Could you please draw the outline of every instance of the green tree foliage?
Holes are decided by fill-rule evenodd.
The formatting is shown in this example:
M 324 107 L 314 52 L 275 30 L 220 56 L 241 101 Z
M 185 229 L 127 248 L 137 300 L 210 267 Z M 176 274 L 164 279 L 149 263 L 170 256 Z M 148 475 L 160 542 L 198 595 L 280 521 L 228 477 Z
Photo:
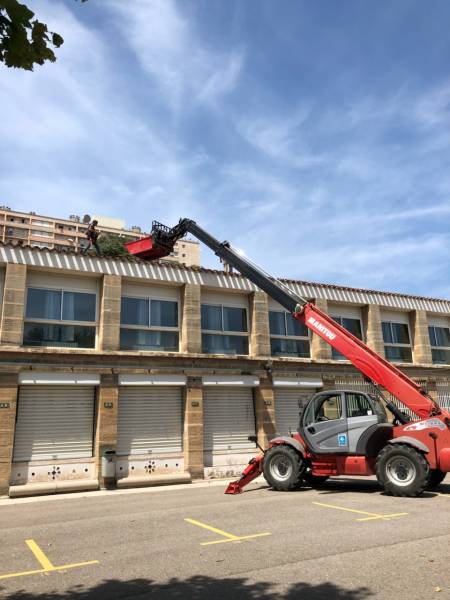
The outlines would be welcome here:
M 64 42 L 63 38 L 57 33 L 49 31 L 46 24 L 34 19 L 35 15 L 25 4 L 21 4 L 16 0 L 0 0 L 0 61 L 8 67 L 19 68 L 32 71 L 35 64 L 43 65 L 45 61 L 56 62 L 56 57 L 51 46 L 58 49 Z M 84 2 L 88 0 L 80 0 Z
M 113 234 L 102 234 L 99 236 L 98 243 L 102 254 L 109 257 L 115 257 L 127 255 L 129 254 L 127 250 L 124 246 L 124 242 L 125 243 L 132 240 L 132 238 L 126 236 L 122 236 Z

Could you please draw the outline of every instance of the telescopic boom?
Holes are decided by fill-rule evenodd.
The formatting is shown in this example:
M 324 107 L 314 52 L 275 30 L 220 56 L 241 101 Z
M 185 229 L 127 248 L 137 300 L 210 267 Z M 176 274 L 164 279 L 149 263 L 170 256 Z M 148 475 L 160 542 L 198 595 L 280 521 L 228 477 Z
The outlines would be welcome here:
M 154 260 L 169 255 L 173 250 L 175 243 L 185 235 L 189 233 L 205 244 L 221 259 L 237 270 L 292 314 L 296 318 L 343 355 L 367 378 L 383 387 L 419 417 L 425 418 L 443 413 L 438 404 L 425 394 L 422 388 L 393 365 L 380 356 L 312 303 L 292 291 L 283 283 L 267 274 L 238 252 L 227 242 L 220 242 L 190 219 L 181 219 L 175 227 L 171 228 L 153 221 L 151 236 L 125 245 L 130 252 L 146 260 Z

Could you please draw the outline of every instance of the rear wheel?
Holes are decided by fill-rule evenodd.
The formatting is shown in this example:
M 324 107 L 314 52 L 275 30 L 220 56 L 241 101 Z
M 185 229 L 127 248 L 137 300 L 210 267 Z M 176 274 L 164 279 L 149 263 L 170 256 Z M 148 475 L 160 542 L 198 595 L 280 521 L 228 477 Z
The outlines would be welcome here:
M 263 466 L 264 477 L 271 487 L 279 491 L 290 491 L 300 486 L 305 468 L 305 463 L 303 458 L 295 449 L 290 446 L 284 444 L 275 446 L 268 450 L 265 455 Z
M 384 488 L 387 493 L 395 496 L 412 497 L 420 495 L 429 484 L 430 478 L 430 470 L 428 462 L 423 455 L 413 448 L 407 445 L 401 444 L 393 445 L 389 444 L 382 449 L 377 458 L 376 465 L 376 473 L 378 481 Z
M 447 473 L 442 471 L 438 469 L 433 469 L 435 470 L 431 470 L 428 488 L 434 488 L 440 485 L 445 478 L 447 474 Z

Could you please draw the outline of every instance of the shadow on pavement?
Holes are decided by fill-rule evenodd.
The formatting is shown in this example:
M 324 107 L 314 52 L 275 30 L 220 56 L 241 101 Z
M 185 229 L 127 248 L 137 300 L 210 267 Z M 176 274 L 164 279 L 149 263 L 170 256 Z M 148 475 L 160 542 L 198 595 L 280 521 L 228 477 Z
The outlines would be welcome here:
M 326 583 L 315 585 L 301 582 L 294 584 L 287 592 L 279 594 L 271 589 L 275 586 L 268 582 L 249 583 L 243 578 L 218 579 L 205 576 L 194 576 L 186 580 L 174 578 L 165 583 L 156 583 L 150 580 L 142 579 L 136 579 L 127 581 L 113 580 L 107 580 L 89 588 L 77 586 L 64 592 L 35 593 L 26 591 L 20 591 L 8 596 L 9 600 L 110 600 L 126 599 L 189 600 L 347 600 L 364 600 L 375 596 L 368 588 L 362 587 L 351 589 L 345 589 L 332 583 Z
M 322 495 L 350 492 L 355 492 L 369 494 L 377 493 L 383 496 L 388 496 L 376 481 L 372 480 L 366 480 L 356 481 L 351 479 L 339 478 L 341 479 L 330 480 L 324 483 L 320 488 L 316 488 Z M 450 494 L 450 485 L 441 484 L 435 488 L 425 491 L 415 500 L 435 498 L 439 494 Z
M 361 478 L 360 480 L 350 479 L 344 477 L 340 477 L 335 479 L 330 479 L 319 486 L 313 487 L 306 485 L 294 490 L 288 493 L 301 493 L 308 490 L 314 489 L 322 495 L 345 494 L 345 492 L 354 492 L 366 494 L 378 494 L 383 496 L 387 495 L 376 481 L 372 479 Z M 450 484 L 442 483 L 437 487 L 424 492 L 416 498 L 421 499 L 428 499 L 436 497 L 439 494 L 448 494 L 450 497 Z M 266 486 L 267 491 L 275 493 L 287 493 L 285 492 L 278 492 L 272 488 Z M 248 491 L 256 491 L 256 489 L 264 489 L 262 486 Z

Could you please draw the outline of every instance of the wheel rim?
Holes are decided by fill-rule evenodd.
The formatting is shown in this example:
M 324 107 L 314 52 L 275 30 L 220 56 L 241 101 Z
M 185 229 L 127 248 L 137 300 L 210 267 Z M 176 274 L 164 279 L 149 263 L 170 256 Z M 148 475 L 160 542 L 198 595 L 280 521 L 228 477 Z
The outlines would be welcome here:
M 292 461 L 284 456 L 275 456 L 270 463 L 270 473 L 275 479 L 279 481 L 283 481 L 287 480 L 291 477 L 293 470 Z
M 409 459 L 405 457 L 396 457 L 387 462 L 386 469 L 386 475 L 391 482 L 398 486 L 408 486 L 413 482 L 416 476 L 416 468 L 413 462 Z

